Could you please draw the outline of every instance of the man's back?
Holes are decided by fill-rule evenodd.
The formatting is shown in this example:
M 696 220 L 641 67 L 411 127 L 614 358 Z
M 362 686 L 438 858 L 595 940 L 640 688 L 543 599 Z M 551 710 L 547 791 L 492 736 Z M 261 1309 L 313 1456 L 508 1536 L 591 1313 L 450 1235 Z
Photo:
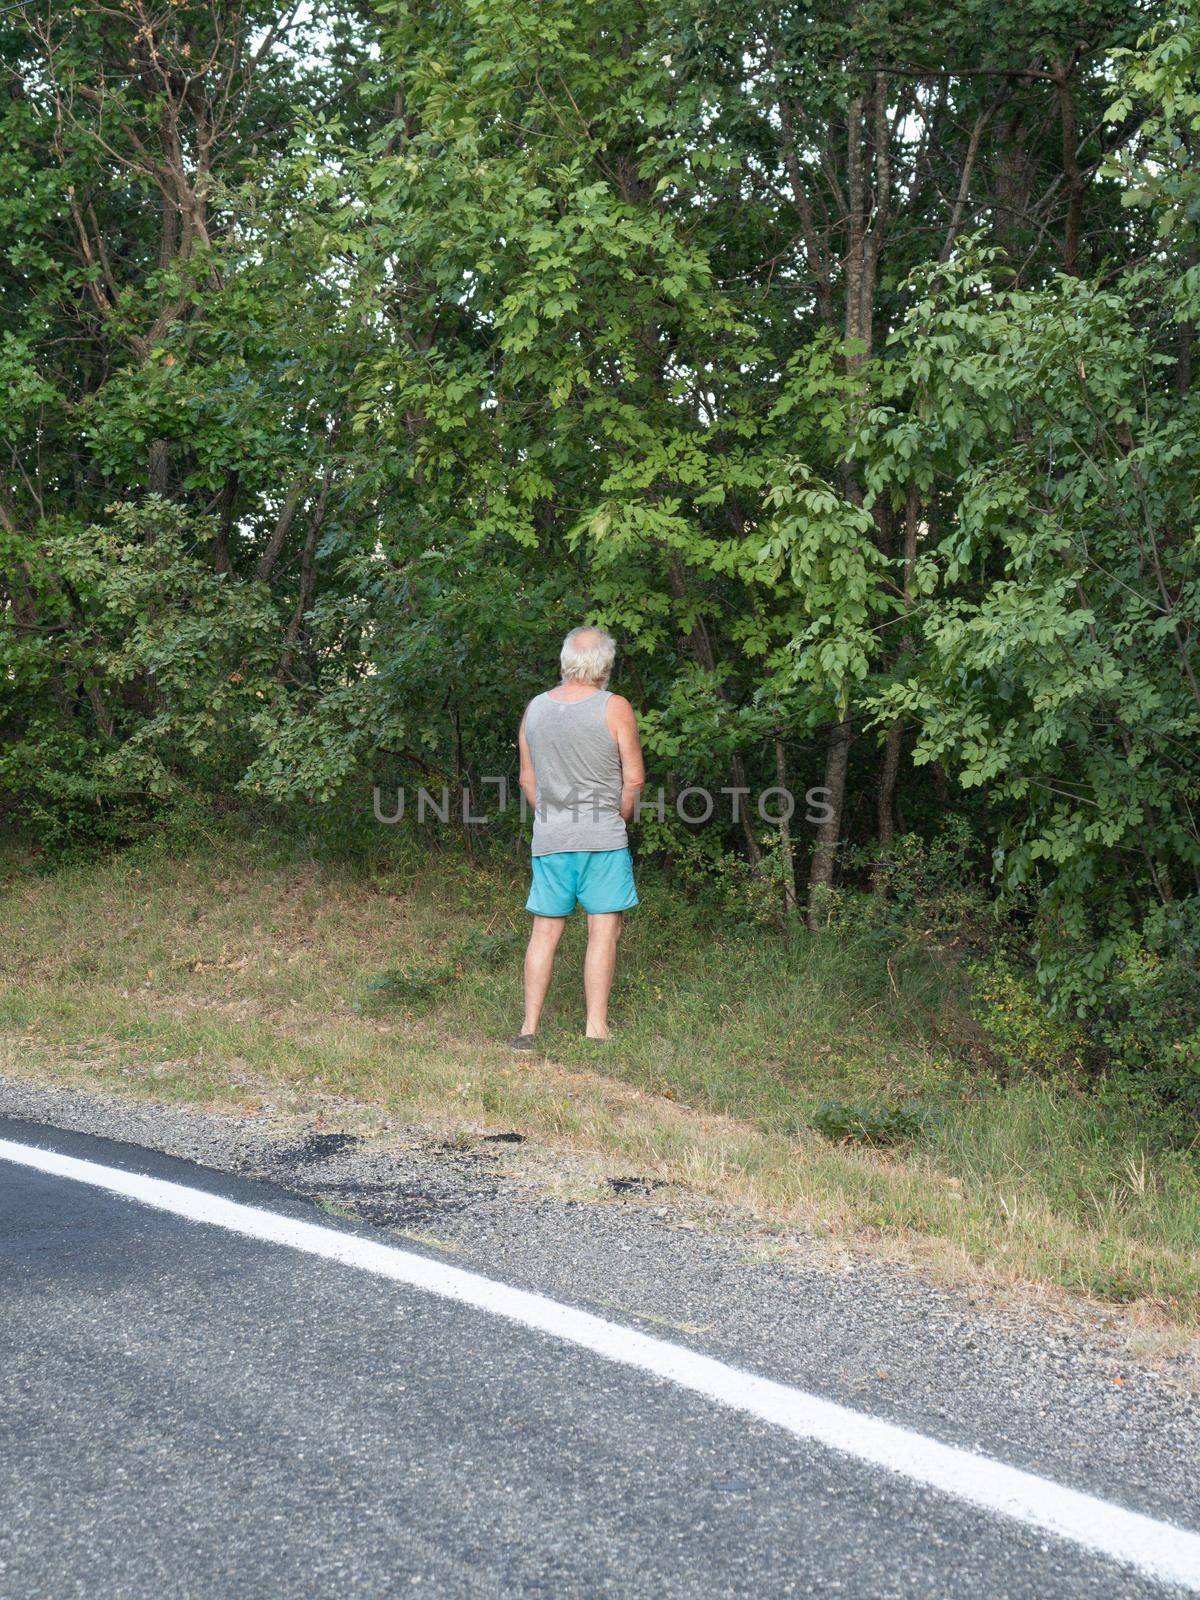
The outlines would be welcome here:
M 565 698 L 550 692 L 536 696 L 525 712 L 524 732 L 534 767 L 537 793 L 534 818 L 532 854 L 536 856 L 565 851 L 599 851 L 625 848 L 628 842 L 625 822 L 621 815 L 622 766 L 619 745 L 608 725 L 607 708 L 613 697 L 607 689 L 596 689 L 580 698 Z

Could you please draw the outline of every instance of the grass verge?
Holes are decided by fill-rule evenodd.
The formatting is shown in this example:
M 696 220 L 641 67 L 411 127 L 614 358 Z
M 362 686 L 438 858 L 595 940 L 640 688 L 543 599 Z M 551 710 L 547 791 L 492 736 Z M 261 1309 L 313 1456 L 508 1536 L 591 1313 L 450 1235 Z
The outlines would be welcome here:
M 571 926 L 564 942 L 539 1059 L 514 1059 L 504 1044 L 519 1019 L 519 960 L 525 929 L 515 869 L 416 854 L 357 872 L 286 849 L 216 838 L 181 851 L 167 843 L 41 876 L 15 851 L 4 856 L 0 1071 L 161 1098 L 256 1111 L 275 1097 L 342 1096 L 406 1120 L 459 1128 L 515 1128 L 552 1146 L 589 1150 L 776 1220 L 908 1255 L 949 1276 L 1054 1286 L 1136 1308 L 1136 1315 L 1188 1335 L 1200 1327 L 1200 1163 L 1193 1152 L 1154 1148 L 1132 1105 L 1075 1094 L 1028 1079 L 1001 1088 L 958 1060 L 956 974 L 918 955 L 889 961 L 845 938 L 727 931 L 651 882 L 627 930 L 614 1002 L 615 1042 L 597 1049 L 579 1039 L 582 927 Z M 842 1106 L 895 1106 L 893 1148 L 866 1147 L 815 1132 L 854 1129 Z

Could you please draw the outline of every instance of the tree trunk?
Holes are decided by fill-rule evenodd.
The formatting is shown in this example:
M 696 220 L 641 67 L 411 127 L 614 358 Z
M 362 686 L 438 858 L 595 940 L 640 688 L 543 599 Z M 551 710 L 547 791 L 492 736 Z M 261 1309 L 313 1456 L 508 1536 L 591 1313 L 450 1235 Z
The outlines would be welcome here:
M 877 800 L 877 827 L 878 841 L 882 851 L 891 843 L 895 835 L 894 801 L 899 769 L 904 727 L 903 721 L 897 721 L 888 730 L 885 741 L 883 766 Z M 907 491 L 903 528 L 902 615 L 904 631 L 896 656 L 897 662 L 910 650 L 912 642 L 908 634 L 908 621 L 911 605 L 912 578 L 917 555 L 920 504 L 917 486 L 911 483 Z M 880 891 L 884 885 L 885 875 L 881 872 L 876 875 L 874 887 Z
M 261 581 L 270 577 L 294 521 L 309 482 L 307 476 L 300 476 L 289 490 L 278 515 L 277 520 L 269 541 L 257 565 L 255 575 Z
M 787 100 L 781 99 L 778 108 L 780 123 L 784 136 L 783 156 L 790 183 L 793 201 L 800 218 L 808 270 L 813 279 L 818 316 L 825 327 L 833 328 L 835 320 L 829 255 L 821 240 L 811 199 L 806 187 L 800 163 L 792 109 Z
M 239 473 L 237 469 L 228 469 L 220 500 L 216 538 L 214 546 L 214 569 L 218 574 L 229 575 L 233 570 L 229 551 L 235 507 L 239 484 Z
M 325 512 L 333 469 L 327 468 L 323 476 L 321 489 L 311 517 L 301 558 L 300 586 L 297 605 L 285 636 L 285 647 L 280 661 L 279 676 L 284 679 L 292 674 L 292 665 L 304 618 L 311 606 L 315 587 L 315 551 Z
M 859 339 L 861 335 L 864 241 L 866 229 L 866 210 L 863 153 L 863 119 L 864 97 L 857 94 L 850 103 L 847 127 L 847 244 L 844 274 L 844 337 L 848 344 Z M 846 358 L 848 367 L 856 366 L 863 358 L 864 352 L 847 350 Z
M 1078 137 L 1076 111 L 1070 81 L 1073 63 L 1058 63 L 1054 74 L 1059 102 L 1062 140 L 1062 165 L 1067 188 L 1067 206 L 1062 255 L 1064 274 L 1079 276 L 1079 250 L 1082 222 L 1083 182 L 1078 163 Z
M 989 120 L 1010 92 L 1010 85 L 1005 84 L 996 99 L 976 117 L 969 139 L 961 170 L 959 185 L 939 260 L 944 263 L 949 261 L 960 230 L 970 194 L 970 189 L 983 133 Z
M 883 766 L 880 780 L 877 804 L 877 826 L 878 842 L 882 853 L 890 845 L 895 836 L 894 800 L 900 761 L 904 728 L 903 722 L 898 720 L 888 730 L 885 740 Z M 881 872 L 876 874 L 876 888 L 882 888 L 886 876 Z
M 825 764 L 824 786 L 829 817 L 819 825 L 809 876 L 808 925 L 814 931 L 820 930 L 826 919 L 826 904 L 832 885 L 844 805 L 849 748 L 853 736 L 851 719 L 847 716 L 831 729 Z
M 796 913 L 798 905 L 796 887 L 794 848 L 790 820 L 785 804 L 781 804 L 779 826 L 783 911 L 785 920 L 790 920 Z M 786 756 L 782 732 L 777 728 L 774 733 L 776 784 L 784 792 L 785 800 L 790 793 L 787 778 Z
M 452 707 L 452 722 L 454 742 L 454 764 L 453 771 L 455 806 L 459 808 L 459 815 L 468 862 L 472 867 L 476 864 L 472 833 L 472 825 L 468 819 L 470 812 L 467 799 L 471 792 L 471 787 L 464 756 L 459 708 L 457 702 Z
M 149 445 L 148 468 L 149 492 L 164 497 L 168 497 L 170 467 L 169 442 L 162 439 L 154 439 Z
M 870 99 L 860 94 L 852 99 L 848 120 L 846 182 L 847 194 L 847 248 L 845 264 L 845 366 L 850 373 L 866 359 L 872 347 L 877 269 L 889 215 L 891 175 L 890 145 L 891 131 L 887 115 L 887 79 L 879 71 L 873 77 Z M 827 749 L 824 782 L 829 819 L 819 825 L 809 873 L 808 926 L 815 931 L 824 924 L 829 893 L 832 888 L 844 808 L 849 749 L 853 738 L 851 706 L 844 700 L 841 720 L 832 728 Z M 843 491 L 854 504 L 862 505 L 863 490 L 846 463 L 843 469 Z M 867 143 L 873 162 L 873 206 L 869 196 L 863 143 Z
M 689 643 L 698 664 L 707 672 L 714 675 L 714 692 L 720 700 L 725 701 L 727 697 L 723 689 L 715 679 L 715 655 L 703 620 L 697 613 L 689 635 Z M 761 863 L 761 851 L 754 834 L 751 810 L 748 804 L 740 805 L 741 822 L 747 858 L 752 868 L 757 870 Z M 668 583 L 674 597 L 678 600 L 686 599 L 687 589 L 683 567 L 677 552 L 671 551 L 668 557 Z M 746 789 L 744 765 L 740 753 L 735 751 L 730 758 L 730 774 L 732 786 L 739 789 Z
M 1029 153 L 1031 130 L 1026 124 L 1019 104 L 1013 108 L 996 140 L 996 171 L 993 210 L 997 238 L 1014 269 L 1018 268 L 1022 254 L 1022 230 L 1029 212 L 1031 181 L 1031 159 Z

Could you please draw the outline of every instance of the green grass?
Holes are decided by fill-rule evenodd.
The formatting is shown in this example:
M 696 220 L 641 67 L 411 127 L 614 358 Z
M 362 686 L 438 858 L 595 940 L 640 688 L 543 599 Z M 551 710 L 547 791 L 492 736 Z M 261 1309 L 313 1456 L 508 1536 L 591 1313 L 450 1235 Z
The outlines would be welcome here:
M 903 1253 L 952 1276 L 1055 1285 L 1137 1307 L 1144 1318 L 1190 1331 L 1200 1322 L 1200 1165 L 1194 1152 L 1154 1147 L 1134 1105 L 1022 1078 L 1002 1088 L 973 1064 L 959 972 L 925 952 L 887 960 L 860 939 L 738 930 L 648 878 L 624 940 L 613 1004 L 614 1042 L 598 1049 L 581 1040 L 583 925 L 568 928 L 546 1018 L 541 1058 L 515 1062 L 505 1043 L 520 1019 L 519 964 L 525 929 L 519 868 L 413 851 L 352 868 L 288 845 L 215 837 L 182 848 L 169 839 L 105 861 L 41 875 L 15 850 L 0 860 L 3 928 L 0 1067 L 162 1099 L 252 1108 L 282 1104 L 303 1111 L 336 1096 L 359 1107 L 455 1130 L 514 1126 L 549 1145 L 580 1148 L 754 1208 L 761 1216 Z M 837 1142 L 813 1130 L 814 1119 L 832 1132 L 853 1123 L 867 1140 Z

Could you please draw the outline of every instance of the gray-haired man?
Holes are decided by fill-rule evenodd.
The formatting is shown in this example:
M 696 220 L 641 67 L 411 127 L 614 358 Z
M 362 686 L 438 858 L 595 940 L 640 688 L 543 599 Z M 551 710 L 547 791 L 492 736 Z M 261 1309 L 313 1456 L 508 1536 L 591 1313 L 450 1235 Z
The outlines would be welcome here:
M 638 904 L 626 831 L 646 778 L 635 717 L 630 702 L 606 689 L 615 658 L 615 641 L 603 629 L 580 626 L 567 635 L 560 654 L 561 683 L 530 701 L 519 726 L 520 786 L 534 813 L 532 885 L 526 908 L 534 917 L 524 968 L 525 1013 L 521 1032 L 513 1041 L 514 1049 L 531 1050 L 567 916 L 581 903 L 588 916 L 588 941 L 584 970 L 587 1038 L 608 1039 L 607 1012 L 623 912 Z

